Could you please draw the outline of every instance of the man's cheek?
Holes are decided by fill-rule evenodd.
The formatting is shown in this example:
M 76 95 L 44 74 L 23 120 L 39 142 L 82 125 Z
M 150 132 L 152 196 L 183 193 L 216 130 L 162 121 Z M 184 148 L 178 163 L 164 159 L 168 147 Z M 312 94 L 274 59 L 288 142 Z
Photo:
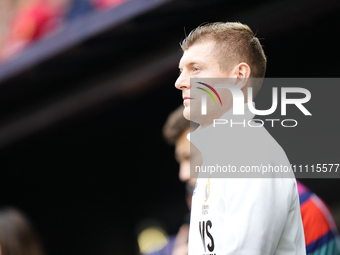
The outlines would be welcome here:
M 220 96 L 222 103 L 222 105 L 226 104 L 228 101 L 232 100 L 232 94 L 230 90 L 225 88 L 218 88 L 220 89 L 216 89 L 216 90 Z

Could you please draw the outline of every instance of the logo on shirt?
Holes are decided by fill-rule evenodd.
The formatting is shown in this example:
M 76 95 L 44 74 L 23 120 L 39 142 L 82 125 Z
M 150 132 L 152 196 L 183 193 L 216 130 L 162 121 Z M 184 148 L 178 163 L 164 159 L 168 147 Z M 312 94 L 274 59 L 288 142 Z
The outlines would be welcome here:
M 210 193 L 210 176 L 205 187 L 204 198 L 204 202 L 206 202 L 208 200 Z

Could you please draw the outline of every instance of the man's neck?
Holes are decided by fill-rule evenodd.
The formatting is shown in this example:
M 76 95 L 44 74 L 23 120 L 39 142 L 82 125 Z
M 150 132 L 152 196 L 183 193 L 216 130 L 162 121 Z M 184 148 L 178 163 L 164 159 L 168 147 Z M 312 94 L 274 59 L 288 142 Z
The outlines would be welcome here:
M 233 108 L 231 104 L 228 108 L 221 113 L 220 114 L 216 114 L 216 116 L 214 116 L 211 118 L 207 119 L 207 121 L 200 123 L 200 129 L 206 128 L 207 127 L 213 124 L 214 122 L 214 120 L 219 119 L 224 115 L 229 112 L 233 110 Z M 248 109 L 248 105 L 247 101 L 245 103 L 244 101 L 244 106 L 245 108 L 244 107 L 245 110 Z
M 233 109 L 231 104 L 230 106 L 229 106 L 222 111 L 218 113 L 214 114 L 215 115 L 211 117 L 205 121 L 201 123 L 200 124 L 200 128 L 202 129 L 207 127 L 213 124 L 214 120 L 217 119 L 221 118 L 222 116 Z

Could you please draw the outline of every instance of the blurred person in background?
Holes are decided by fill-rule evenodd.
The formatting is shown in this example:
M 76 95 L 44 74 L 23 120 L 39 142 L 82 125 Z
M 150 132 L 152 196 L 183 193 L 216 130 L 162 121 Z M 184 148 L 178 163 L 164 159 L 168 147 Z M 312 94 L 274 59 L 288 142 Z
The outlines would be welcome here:
M 0 3 L 0 52 L 1 52 L 4 45 L 6 35 L 7 35 L 9 28 L 10 22 L 14 13 L 17 1 L 15 0 L 1 0 Z
M 20 212 L 16 209 L 8 207 L 0 209 L 0 255 L 44 255 L 43 249 L 38 237 L 31 225 L 25 216 Z
M 14 14 L 11 15 L 11 20 L 9 25 L 8 32 L 5 36 L 1 53 L 0 60 L 5 61 L 11 58 L 23 50 L 31 43 L 51 32 L 56 30 L 61 25 L 62 19 L 67 7 L 69 0 L 18 0 L 10 7 L 14 9 Z
M 202 165 L 202 160 L 200 151 L 192 144 L 190 148 L 190 143 L 186 137 L 187 134 L 197 128 L 197 124 L 192 122 L 190 127 L 190 122 L 183 117 L 183 108 L 182 106 L 170 114 L 163 128 L 163 136 L 168 143 L 175 146 L 175 156 L 176 160 L 179 164 L 179 177 L 180 181 L 184 182 L 186 186 L 186 191 L 185 198 L 189 211 L 191 208 L 191 201 L 194 187 L 196 182 L 196 178 L 190 178 L 190 156 L 195 165 Z M 183 216 L 183 224 L 176 235 L 172 235 L 168 237 L 168 243 L 162 249 L 155 252 L 149 253 L 149 255 L 181 255 L 188 254 L 188 236 L 189 230 L 190 214 Z
M 0 63 L 9 60 L 19 53 L 32 43 L 50 33 L 56 31 L 61 27 L 64 21 L 69 22 L 77 19 L 95 10 L 105 10 L 119 5 L 128 0 L 0 0 Z
M 330 211 L 327 205 L 314 193 L 298 181 L 297 181 L 301 213 L 304 230 L 307 254 L 312 255 L 336 255 L 340 254 L 339 245 L 340 240 L 337 228 Z M 169 116 L 163 128 L 163 133 L 166 140 L 171 144 L 175 145 L 175 157 L 180 166 L 179 175 L 179 179 L 187 184 L 193 190 L 196 182 L 196 178 L 190 178 L 190 155 L 196 158 L 191 162 L 195 165 L 202 164 L 201 152 L 187 140 L 187 134 L 197 127 L 195 123 L 191 123 L 183 117 L 184 106 L 180 106 L 173 112 Z M 167 248 L 153 254 L 155 255 L 183 255 L 188 254 L 188 234 L 189 230 L 187 225 L 182 225 L 173 244 L 169 243 Z M 191 196 L 187 195 L 187 202 L 190 209 L 191 201 Z

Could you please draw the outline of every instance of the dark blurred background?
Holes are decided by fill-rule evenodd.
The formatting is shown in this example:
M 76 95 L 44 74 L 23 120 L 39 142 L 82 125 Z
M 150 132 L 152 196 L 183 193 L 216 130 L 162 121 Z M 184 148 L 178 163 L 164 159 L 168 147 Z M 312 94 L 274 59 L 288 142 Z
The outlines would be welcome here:
M 204 22 L 227 21 L 239 21 L 250 26 L 261 40 L 268 59 L 267 77 L 339 77 L 339 22 L 340 1 L 334 0 L 219 1 L 215 0 L 169 0 L 89 1 L 53 0 L 18 1 L 2 1 L 2 25 L 0 47 L 1 56 L 0 77 L 0 205 L 12 205 L 25 212 L 37 228 L 48 254 L 83 254 L 138 254 L 137 236 L 140 224 L 145 219 L 151 218 L 159 221 L 168 234 L 175 234 L 182 223 L 187 209 L 184 198 L 185 187 L 178 179 L 178 166 L 174 159 L 174 149 L 165 143 L 162 137 L 162 127 L 169 113 L 182 103 L 182 93 L 174 88 L 174 83 L 178 75 L 178 64 L 181 54 L 179 43 L 191 30 Z M 340 200 L 338 193 L 339 179 L 304 179 L 305 183 L 332 207 L 336 208 Z M 293 159 L 300 153 L 305 155 L 307 151 L 294 150 L 293 142 L 299 142 L 299 137 L 283 136 L 274 136 Z M 320 145 L 322 150 L 337 151 L 338 137 L 336 132 L 331 132 L 325 140 L 332 139 L 333 143 Z M 330 89 L 329 94 L 338 93 Z M 311 130 L 318 131 L 314 125 Z M 334 125 L 336 118 L 329 125 Z

